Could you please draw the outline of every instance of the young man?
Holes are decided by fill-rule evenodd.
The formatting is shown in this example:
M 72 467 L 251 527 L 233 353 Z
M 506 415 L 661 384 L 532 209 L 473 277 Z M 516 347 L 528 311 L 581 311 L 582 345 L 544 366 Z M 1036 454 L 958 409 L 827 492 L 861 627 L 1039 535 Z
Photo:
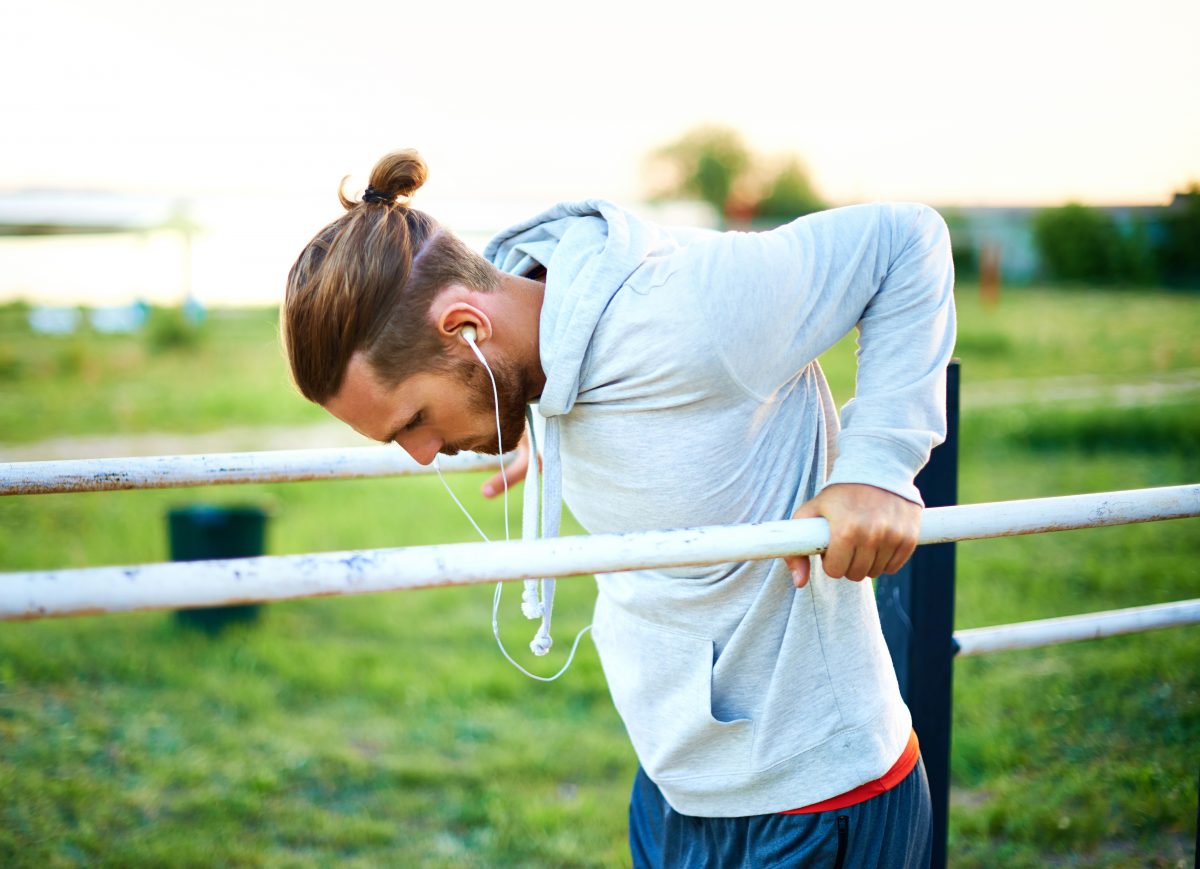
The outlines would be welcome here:
M 775 865 L 919 866 L 929 862 L 929 796 L 908 711 L 900 698 L 866 577 L 898 570 L 914 549 L 921 507 L 912 479 L 944 435 L 944 371 L 954 342 L 953 275 L 945 223 L 920 205 L 869 205 L 824 212 L 760 234 L 667 231 L 603 201 L 561 204 L 496 236 L 481 259 L 407 201 L 427 171 L 414 151 L 381 159 L 360 203 L 341 197 L 348 213 L 318 234 L 292 268 L 283 316 L 285 340 L 296 383 L 304 394 L 368 437 L 399 444 L 421 463 L 461 449 L 497 450 L 496 412 L 505 446 L 517 443 L 529 401 L 545 419 L 545 528 L 554 534 L 562 500 L 591 533 L 825 516 L 832 538 L 824 557 L 599 575 L 593 635 L 612 694 L 641 763 L 630 806 L 630 840 L 636 866 Z M 861 333 L 856 396 L 843 410 L 843 428 L 816 358 L 856 325 Z M 495 372 L 498 408 L 477 351 Z

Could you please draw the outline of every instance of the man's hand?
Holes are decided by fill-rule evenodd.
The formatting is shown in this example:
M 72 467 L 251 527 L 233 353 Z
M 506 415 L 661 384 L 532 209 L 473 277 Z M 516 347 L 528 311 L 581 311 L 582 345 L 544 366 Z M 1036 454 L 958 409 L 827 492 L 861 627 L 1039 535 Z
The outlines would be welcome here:
M 794 519 L 824 517 L 830 524 L 830 544 L 822 559 L 822 566 L 828 576 L 856 581 L 886 573 L 894 573 L 907 561 L 916 547 L 920 526 L 921 506 L 885 490 L 865 484 L 834 484 L 824 489 L 815 497 L 799 507 L 793 515 Z M 808 556 L 790 556 L 783 558 L 791 570 L 796 588 L 803 588 L 810 579 L 810 561 Z
M 503 475 L 499 472 L 487 480 L 483 485 L 481 490 L 484 497 L 491 498 L 503 494 L 505 476 L 510 488 L 524 480 L 527 473 L 530 456 L 530 451 L 528 433 L 524 433 L 518 444 L 516 456 L 511 463 L 507 464 Z M 539 468 L 541 467 L 539 457 Z

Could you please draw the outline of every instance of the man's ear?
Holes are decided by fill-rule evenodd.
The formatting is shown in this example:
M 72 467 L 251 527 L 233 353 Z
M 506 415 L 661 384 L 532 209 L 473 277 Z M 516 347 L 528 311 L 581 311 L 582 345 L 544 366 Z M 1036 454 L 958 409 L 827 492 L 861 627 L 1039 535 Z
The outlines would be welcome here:
M 457 339 L 462 328 L 469 325 L 475 329 L 475 343 L 483 343 L 492 336 L 492 326 L 489 316 L 479 308 L 467 302 L 456 301 L 448 304 L 436 313 L 438 333 L 444 338 Z

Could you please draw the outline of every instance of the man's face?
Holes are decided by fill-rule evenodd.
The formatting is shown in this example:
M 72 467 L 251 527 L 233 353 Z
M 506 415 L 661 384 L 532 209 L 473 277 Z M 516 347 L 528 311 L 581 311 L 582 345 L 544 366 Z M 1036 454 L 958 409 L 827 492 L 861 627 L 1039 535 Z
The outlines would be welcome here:
M 450 359 L 446 370 L 415 374 L 390 387 L 380 382 L 363 354 L 357 352 L 351 359 L 340 391 L 324 405 L 325 409 L 366 437 L 385 442 L 396 442 L 421 464 L 429 464 L 439 452 L 450 456 L 464 450 L 495 454 L 499 452 L 492 387 L 486 371 L 477 361 Z M 514 449 L 523 432 L 525 423 L 524 412 L 529 387 L 517 368 L 500 359 L 490 360 L 499 396 L 499 411 L 504 449 Z

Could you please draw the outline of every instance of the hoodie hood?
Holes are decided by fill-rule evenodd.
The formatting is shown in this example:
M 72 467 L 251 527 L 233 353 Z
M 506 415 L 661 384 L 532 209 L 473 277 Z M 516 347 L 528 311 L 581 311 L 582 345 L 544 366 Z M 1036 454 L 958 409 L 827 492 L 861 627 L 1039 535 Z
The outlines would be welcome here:
M 546 382 L 537 409 L 546 422 L 544 442 L 540 445 L 543 464 L 542 483 L 538 485 L 538 461 L 530 461 L 526 483 L 522 527 L 522 539 L 558 536 L 562 506 L 562 481 L 559 418 L 571 411 L 580 390 L 585 360 L 595 328 L 612 298 L 649 255 L 674 242 L 662 231 L 603 199 L 559 204 L 498 234 L 488 244 L 483 255 L 499 269 L 510 274 L 526 274 L 539 265 L 545 268 L 547 276 L 539 325 L 540 359 Z M 535 655 L 546 655 L 552 644 L 550 633 L 555 581 L 549 578 L 526 581 L 521 611 L 530 619 L 541 618 L 541 626 L 530 646 Z M 530 414 L 529 432 L 535 457 L 539 451 Z M 539 494 L 541 526 L 538 531 Z
M 526 274 L 538 264 L 546 268 L 547 277 L 540 323 L 540 359 L 547 380 L 539 404 L 539 413 L 548 419 L 570 412 L 579 391 L 584 360 L 595 328 L 610 300 L 645 259 L 672 241 L 660 228 L 645 223 L 627 211 L 602 199 L 561 203 L 496 235 L 488 244 L 483 255 L 498 268 L 510 274 Z

